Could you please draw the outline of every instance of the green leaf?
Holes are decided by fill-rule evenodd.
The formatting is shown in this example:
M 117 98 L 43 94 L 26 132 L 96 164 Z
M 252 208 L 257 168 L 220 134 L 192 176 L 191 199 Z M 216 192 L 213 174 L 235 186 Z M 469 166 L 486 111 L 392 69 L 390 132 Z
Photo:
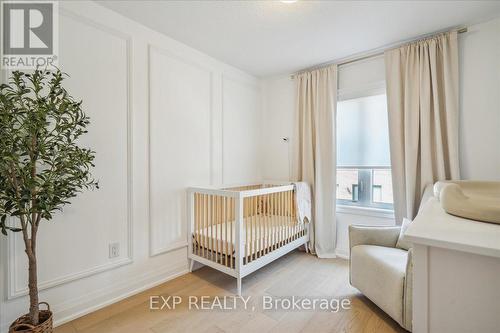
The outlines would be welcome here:
M 3 235 L 8 231 L 17 232 L 21 229 L 5 226 L 7 216 L 19 216 L 39 212 L 44 219 L 53 219 L 53 211 L 62 210 L 65 205 L 70 204 L 70 199 L 86 189 L 98 189 L 98 183 L 93 178 L 90 171 L 94 166 L 95 152 L 81 145 L 81 136 L 86 134 L 90 121 L 82 109 L 82 101 L 74 98 L 63 86 L 66 75 L 58 70 L 51 72 L 38 70 L 31 74 L 15 71 L 11 75 L 7 84 L 0 84 L 0 222 Z

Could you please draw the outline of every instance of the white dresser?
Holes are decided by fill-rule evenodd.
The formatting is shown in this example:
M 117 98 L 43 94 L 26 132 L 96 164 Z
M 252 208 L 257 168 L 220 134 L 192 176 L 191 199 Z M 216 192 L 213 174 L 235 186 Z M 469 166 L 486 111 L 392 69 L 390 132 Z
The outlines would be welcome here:
M 413 331 L 417 333 L 429 332 L 436 333 L 460 332 L 481 333 L 500 333 L 500 225 L 472 221 L 447 214 L 442 208 L 438 200 L 433 197 L 424 206 L 407 231 L 406 236 L 414 245 Z

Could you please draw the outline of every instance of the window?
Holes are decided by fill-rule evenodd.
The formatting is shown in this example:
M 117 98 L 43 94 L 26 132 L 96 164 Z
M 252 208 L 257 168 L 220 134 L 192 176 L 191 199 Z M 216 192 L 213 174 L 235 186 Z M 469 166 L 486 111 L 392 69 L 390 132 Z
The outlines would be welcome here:
M 393 210 L 392 179 L 390 165 L 389 143 L 387 110 L 385 93 L 378 92 L 377 94 L 369 93 L 350 94 L 349 99 L 340 100 L 337 105 L 337 204 L 342 205 L 388 209 Z

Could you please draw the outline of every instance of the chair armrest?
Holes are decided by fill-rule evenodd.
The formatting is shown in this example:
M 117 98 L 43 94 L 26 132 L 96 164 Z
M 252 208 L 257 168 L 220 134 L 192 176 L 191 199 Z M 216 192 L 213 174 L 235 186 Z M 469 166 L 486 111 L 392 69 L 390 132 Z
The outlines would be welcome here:
M 378 227 L 362 226 L 351 225 L 349 228 L 349 249 L 357 245 L 375 245 L 389 247 L 395 247 L 399 236 L 400 230 L 399 226 Z
M 413 248 L 410 248 L 408 251 L 406 270 L 404 285 L 404 289 L 403 312 L 403 327 L 408 330 L 412 332 L 412 311 L 413 277 Z

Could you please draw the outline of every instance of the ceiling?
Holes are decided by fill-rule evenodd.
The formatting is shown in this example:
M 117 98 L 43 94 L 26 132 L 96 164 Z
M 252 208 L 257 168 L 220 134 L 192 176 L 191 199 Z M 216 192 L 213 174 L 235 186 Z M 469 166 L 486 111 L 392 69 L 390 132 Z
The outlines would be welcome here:
M 284 3 L 280 1 L 98 1 L 102 5 L 224 62 L 260 77 L 289 73 L 318 64 L 374 49 L 426 34 L 452 27 L 484 21 L 500 15 L 500 1 L 312 1 L 300 0 L 294 3 Z

